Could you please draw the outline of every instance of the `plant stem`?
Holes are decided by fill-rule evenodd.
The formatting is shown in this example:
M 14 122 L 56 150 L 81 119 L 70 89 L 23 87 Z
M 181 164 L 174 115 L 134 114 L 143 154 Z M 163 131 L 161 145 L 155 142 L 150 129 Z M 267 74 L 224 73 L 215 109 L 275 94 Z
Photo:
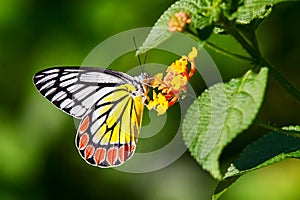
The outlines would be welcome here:
M 290 136 L 296 137 L 300 137 L 300 133 L 299 131 L 285 130 L 281 128 L 277 127 L 273 125 L 271 125 L 268 123 L 266 123 L 260 120 L 255 120 L 255 123 L 259 126 L 266 129 L 276 132 L 277 132 Z
M 233 37 L 237 40 L 248 53 L 252 58 L 257 60 L 260 57 L 258 52 L 253 49 L 252 47 L 243 37 L 235 28 L 232 28 L 230 32 Z
M 249 54 L 253 59 L 257 61 L 257 65 L 265 67 L 263 66 L 265 66 L 269 68 L 270 73 L 275 79 L 283 88 L 287 90 L 288 93 L 298 100 L 299 104 L 300 102 L 300 91 L 285 78 L 282 76 L 280 72 L 269 63 L 261 56 L 260 52 L 254 49 L 239 33 L 235 28 L 230 28 L 229 30 L 232 35 L 243 47 Z
M 223 54 L 224 55 L 230 56 L 230 57 L 244 60 L 248 61 L 253 62 L 253 59 L 252 59 L 248 57 L 233 53 L 219 47 L 212 43 L 208 41 L 204 41 L 206 42 L 204 44 L 208 47 L 214 50 L 219 53 Z
M 285 78 L 283 77 L 281 73 L 270 64 L 264 59 L 261 59 L 262 64 L 268 67 L 270 72 L 270 73 L 281 86 L 286 89 L 288 93 L 298 100 L 299 103 L 300 101 L 300 91 Z
M 273 125 L 271 125 L 268 123 L 262 122 L 264 121 L 258 120 L 256 118 L 255 122 L 257 125 L 261 127 L 272 131 L 276 131 L 280 130 L 280 129 Z

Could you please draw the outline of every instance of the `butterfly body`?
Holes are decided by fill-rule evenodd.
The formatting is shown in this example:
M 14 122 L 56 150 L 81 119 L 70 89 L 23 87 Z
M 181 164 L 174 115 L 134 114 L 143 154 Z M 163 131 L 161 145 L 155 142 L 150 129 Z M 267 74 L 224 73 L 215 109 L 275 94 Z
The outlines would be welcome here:
M 41 94 L 57 107 L 68 114 L 76 118 L 81 119 L 78 129 L 75 141 L 76 146 L 82 158 L 92 165 L 100 167 L 113 167 L 121 165 L 133 155 L 136 148 L 137 140 L 141 125 L 144 105 L 146 99 L 145 95 L 147 88 L 145 81 L 149 76 L 143 72 L 140 76 L 132 77 L 124 73 L 107 69 L 87 67 L 55 67 L 38 72 L 34 77 L 34 83 Z

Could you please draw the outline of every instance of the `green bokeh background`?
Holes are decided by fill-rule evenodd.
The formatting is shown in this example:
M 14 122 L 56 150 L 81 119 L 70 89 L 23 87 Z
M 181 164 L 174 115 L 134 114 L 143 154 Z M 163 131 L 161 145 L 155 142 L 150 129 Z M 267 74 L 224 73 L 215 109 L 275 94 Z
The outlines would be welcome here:
M 131 0 L 127 1 L 115 0 L 58 1 L 18 0 L 0 0 L 0 86 L 1 90 L 0 103 L 0 199 L 51 199 L 55 198 L 82 199 L 184 199 L 188 200 L 209 199 L 216 183 L 187 153 L 169 166 L 158 171 L 142 174 L 125 173 L 112 169 L 101 169 L 89 166 L 80 158 L 74 144 L 76 130 L 72 118 L 55 108 L 38 93 L 32 82 L 32 74 L 47 67 L 59 65 L 80 65 L 91 50 L 103 40 L 120 32 L 134 28 L 152 26 L 166 8 L 174 2 L 170 0 L 159 0 L 145 1 Z M 263 53 L 296 87 L 300 88 L 299 70 L 300 56 L 300 2 L 276 5 L 270 17 L 262 23 L 258 31 L 259 42 Z M 226 200 L 275 199 L 296 200 L 300 198 L 300 162 L 296 160 L 289 160 L 251 173 L 241 178 L 221 199 Z M 266 96 L 259 118 L 269 120 L 279 125 L 300 124 L 300 105 L 281 88 L 274 80 L 270 79 Z M 248 68 L 248 64 L 208 51 L 215 61 L 225 80 L 242 75 Z M 254 127 L 233 142 L 232 148 L 227 148 L 225 154 L 237 153 L 248 140 L 253 140 L 265 131 Z M 224 36 L 212 37 L 222 47 L 230 50 L 241 51 L 231 38 Z M 174 123 L 171 119 L 164 129 L 166 135 Z M 163 55 L 157 58 L 166 61 L 173 60 Z M 177 113 L 176 106 L 171 112 Z M 199 92 L 205 86 L 199 86 Z M 125 59 L 122 63 L 130 62 Z M 155 145 L 147 143 L 148 146 Z

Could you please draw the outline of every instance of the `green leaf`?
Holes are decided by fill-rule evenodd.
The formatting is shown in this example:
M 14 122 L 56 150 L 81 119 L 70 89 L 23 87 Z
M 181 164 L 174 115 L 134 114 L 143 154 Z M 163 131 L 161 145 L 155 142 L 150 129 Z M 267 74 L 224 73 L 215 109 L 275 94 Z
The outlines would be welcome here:
M 262 68 L 260 72 L 257 74 L 251 71 L 249 71 L 241 78 L 231 80 L 227 83 L 219 83 L 212 86 L 201 94 L 201 95 L 189 108 L 184 119 L 182 129 L 184 141 L 192 155 L 202 167 L 210 172 L 213 177 L 220 180 L 222 177 L 219 167 L 219 163 L 218 159 L 221 154 L 223 149 L 240 133 L 244 130 L 247 129 L 254 119 L 258 111 L 263 100 L 267 80 L 268 68 Z
M 216 188 L 214 192 L 214 195 L 212 197 L 213 200 L 217 200 L 228 188 L 230 186 L 241 176 L 234 176 L 223 180 L 218 183 Z
M 287 126 L 283 127 L 280 129 L 277 128 L 273 129 L 273 131 L 278 132 L 285 134 L 289 136 L 297 137 L 300 138 L 300 126 L 298 125 L 294 126 Z
M 255 142 L 247 146 L 241 153 L 238 157 L 236 161 L 229 167 L 224 179 L 218 185 L 214 193 L 213 198 L 215 200 L 225 192 L 231 184 L 232 184 L 241 176 L 246 173 L 278 162 L 283 160 L 287 158 L 300 158 L 300 138 L 295 137 L 277 132 L 270 132 L 270 133 L 260 138 Z M 287 127 L 281 128 L 285 130 L 289 130 L 292 132 L 299 132 L 300 126 L 291 126 Z
M 169 30 L 168 24 L 170 20 L 174 15 L 176 13 L 181 12 L 185 12 L 189 14 L 191 18 L 191 22 L 190 26 L 196 28 L 202 29 L 212 24 L 212 16 L 210 15 L 208 16 L 200 15 L 200 13 L 204 12 L 210 8 L 210 2 L 206 0 L 181 0 L 176 2 L 167 9 L 161 16 L 155 24 L 146 39 L 142 46 L 141 46 L 137 52 L 138 55 L 144 53 L 150 49 L 157 46 L 169 38 L 173 34 Z
M 300 125 L 295 125 L 297 126 L 290 126 L 282 127 L 282 130 L 288 131 L 289 133 L 294 134 L 294 136 L 299 135 L 300 135 Z
M 229 167 L 225 177 L 230 177 L 238 175 L 273 164 L 282 160 L 286 158 L 294 157 L 295 158 L 300 158 L 300 138 L 291 136 L 276 132 L 272 132 L 262 137 L 252 144 L 245 148 L 239 156 L 237 160 Z
M 248 24 L 253 20 L 259 18 L 263 18 L 267 17 L 270 13 L 273 5 L 278 3 L 287 1 L 289 0 L 244 0 L 238 8 L 236 12 L 230 17 L 231 19 L 236 18 L 237 23 L 244 24 Z

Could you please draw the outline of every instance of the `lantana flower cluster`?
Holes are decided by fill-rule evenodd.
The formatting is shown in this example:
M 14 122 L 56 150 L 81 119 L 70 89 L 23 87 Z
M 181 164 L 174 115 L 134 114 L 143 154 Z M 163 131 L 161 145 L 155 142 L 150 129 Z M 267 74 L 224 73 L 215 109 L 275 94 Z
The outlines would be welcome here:
M 176 32 L 174 31 L 182 32 L 184 29 L 186 25 L 191 23 L 191 18 L 189 14 L 189 13 L 184 12 L 180 11 L 182 12 L 175 13 L 170 20 L 168 24 L 169 30 L 171 32 Z
M 147 107 L 149 110 L 154 109 L 157 111 L 158 115 L 164 114 L 168 108 L 176 103 L 182 94 L 186 93 L 187 88 L 186 87 L 188 81 L 193 75 L 196 69 L 195 60 L 198 53 L 195 47 L 193 47 L 191 52 L 187 56 L 183 56 L 178 60 L 174 62 L 167 68 L 166 72 L 167 72 L 165 76 L 161 73 L 156 74 L 150 82 L 152 89 L 152 99 L 148 98 L 148 102 Z M 190 71 L 188 66 L 190 63 Z

